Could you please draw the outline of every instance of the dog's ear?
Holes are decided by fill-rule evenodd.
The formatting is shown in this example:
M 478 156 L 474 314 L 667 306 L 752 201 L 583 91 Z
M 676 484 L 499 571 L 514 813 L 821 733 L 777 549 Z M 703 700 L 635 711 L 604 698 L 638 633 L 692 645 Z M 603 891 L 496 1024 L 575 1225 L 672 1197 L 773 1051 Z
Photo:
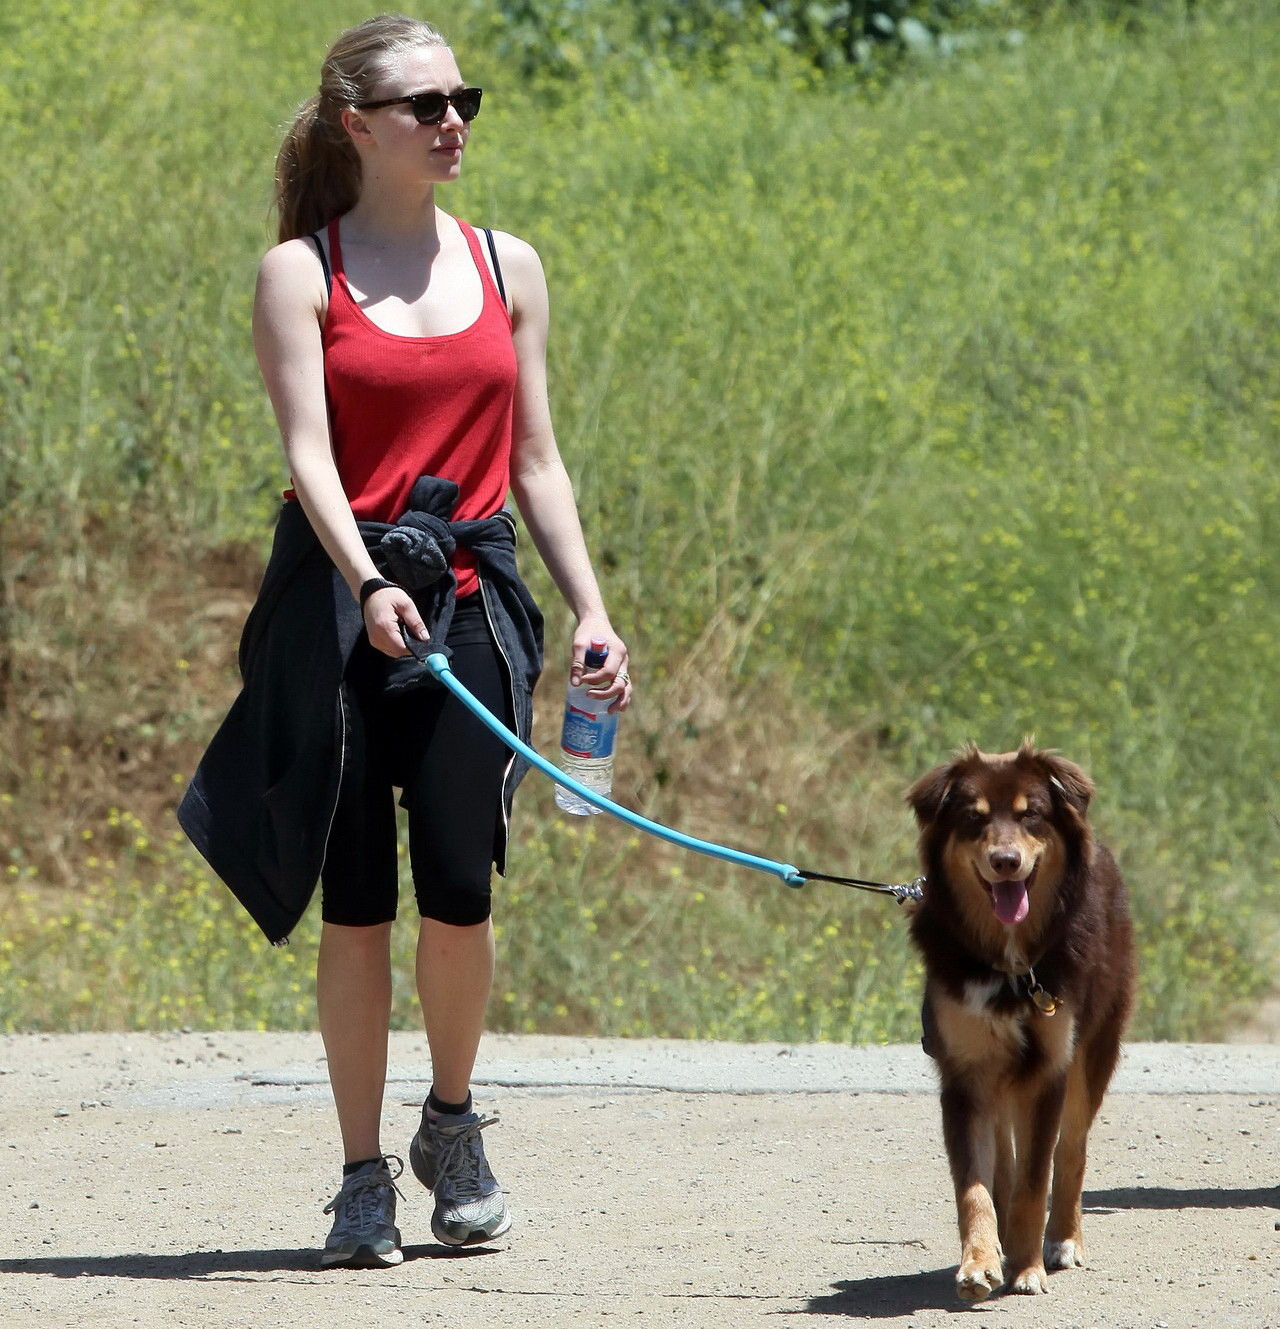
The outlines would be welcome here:
M 954 763 L 936 767 L 916 782 L 905 794 L 905 801 L 911 806 L 921 827 L 932 824 L 939 816 L 950 794 L 955 777 Z
M 1053 752 L 1039 752 L 1036 757 L 1045 771 L 1055 799 L 1065 804 L 1083 818 L 1095 792 L 1094 784 L 1080 767 Z

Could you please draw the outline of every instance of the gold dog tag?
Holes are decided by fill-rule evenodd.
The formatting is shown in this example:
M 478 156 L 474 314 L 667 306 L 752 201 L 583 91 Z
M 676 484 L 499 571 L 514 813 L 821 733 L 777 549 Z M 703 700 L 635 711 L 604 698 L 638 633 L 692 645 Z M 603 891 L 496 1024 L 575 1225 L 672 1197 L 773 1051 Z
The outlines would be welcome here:
M 1053 1016 L 1057 1009 L 1058 1003 L 1056 997 L 1045 989 L 1038 982 L 1029 988 L 1029 996 L 1039 1011 L 1046 1016 Z

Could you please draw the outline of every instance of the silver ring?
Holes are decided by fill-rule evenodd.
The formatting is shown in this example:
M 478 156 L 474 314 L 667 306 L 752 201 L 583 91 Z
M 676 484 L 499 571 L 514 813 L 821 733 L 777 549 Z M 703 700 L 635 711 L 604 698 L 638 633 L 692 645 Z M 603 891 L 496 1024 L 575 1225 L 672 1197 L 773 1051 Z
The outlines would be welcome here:
M 631 680 L 628 673 L 624 672 L 620 672 L 616 677 L 625 685 L 630 685 Z

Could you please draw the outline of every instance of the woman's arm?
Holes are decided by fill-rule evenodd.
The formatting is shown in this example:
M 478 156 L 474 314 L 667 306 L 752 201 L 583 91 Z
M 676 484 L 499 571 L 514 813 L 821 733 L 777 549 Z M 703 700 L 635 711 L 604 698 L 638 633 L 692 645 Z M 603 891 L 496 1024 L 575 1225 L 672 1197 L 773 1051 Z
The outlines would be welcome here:
M 253 316 L 254 342 L 264 382 L 273 405 L 295 492 L 318 538 L 357 599 L 362 583 L 379 575 L 361 536 L 334 462 L 325 397 L 321 324 L 327 302 L 321 266 L 313 248 L 300 238 L 275 247 L 264 256 L 259 269 Z M 401 589 L 382 589 L 369 597 L 364 610 L 370 642 L 391 657 L 408 654 L 400 634 L 401 621 L 422 641 L 429 636 L 409 594 Z
M 537 253 L 528 243 L 501 232 L 495 234 L 512 307 L 513 336 L 519 366 L 513 414 L 511 489 L 536 547 L 578 623 L 573 640 L 571 680 L 575 685 L 585 681 L 595 695 L 616 699 L 611 711 L 625 709 L 631 700 L 627 647 L 611 626 L 586 547 L 572 486 L 559 452 L 551 423 L 546 382 L 546 352 L 549 321 L 549 308 L 545 276 Z M 596 671 L 585 671 L 584 657 L 591 638 L 604 639 L 610 648 L 605 666 Z

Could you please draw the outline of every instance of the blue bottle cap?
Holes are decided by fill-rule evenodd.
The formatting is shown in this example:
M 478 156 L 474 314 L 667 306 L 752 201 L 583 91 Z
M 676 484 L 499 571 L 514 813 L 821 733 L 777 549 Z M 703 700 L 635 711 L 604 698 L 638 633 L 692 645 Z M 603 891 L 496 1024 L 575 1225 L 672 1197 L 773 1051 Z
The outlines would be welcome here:
M 589 669 L 597 669 L 605 664 L 608 653 L 608 644 L 602 639 L 592 639 L 589 648 L 586 652 L 584 658 L 585 667 Z

